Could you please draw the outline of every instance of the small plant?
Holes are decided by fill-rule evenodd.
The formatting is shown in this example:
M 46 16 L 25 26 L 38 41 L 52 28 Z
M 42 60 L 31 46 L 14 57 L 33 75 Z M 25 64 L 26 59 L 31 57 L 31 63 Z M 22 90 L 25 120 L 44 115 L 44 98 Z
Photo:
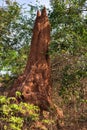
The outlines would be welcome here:
M 23 128 L 23 124 L 27 122 L 28 120 L 28 124 L 39 119 L 39 109 L 38 107 L 33 105 L 34 104 L 24 103 L 22 102 L 18 103 L 16 102 L 16 98 L 14 97 L 8 97 L 8 98 L 5 96 L 0 96 L 0 125 L 1 123 L 0 129 L 3 130 L 1 129 L 6 130 L 21 130 Z M 20 93 L 18 92 L 17 91 L 16 96 L 19 96 L 20 98 Z

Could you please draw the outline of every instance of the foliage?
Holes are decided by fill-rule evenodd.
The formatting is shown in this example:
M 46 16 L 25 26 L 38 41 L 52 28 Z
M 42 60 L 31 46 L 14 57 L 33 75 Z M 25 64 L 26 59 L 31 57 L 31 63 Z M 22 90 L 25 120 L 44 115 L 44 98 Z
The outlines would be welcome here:
M 58 93 L 63 99 L 64 103 L 68 105 L 71 103 L 71 104 L 75 104 L 77 109 L 82 105 L 85 106 L 86 100 L 87 99 L 86 92 L 87 82 L 86 84 L 87 76 L 87 40 L 86 36 L 87 30 L 87 12 L 86 7 L 87 7 L 86 3 L 87 1 L 85 0 L 78 1 L 78 0 L 73 1 L 75 0 L 70 1 L 70 0 L 63 1 L 57 0 L 53 0 L 52 2 L 51 0 L 51 5 L 52 9 L 50 13 L 49 12 L 49 16 L 52 28 L 51 37 L 52 37 L 50 49 L 52 57 L 53 56 L 54 56 L 53 59 L 54 62 L 53 63 L 54 65 L 53 70 L 53 76 L 54 82 L 58 83 L 60 86 Z M 82 104 L 82 100 L 84 101 Z
M 74 63 L 76 64 L 70 64 L 66 65 L 64 69 L 62 71 L 62 84 L 61 91 L 64 87 L 64 89 L 71 87 L 75 87 L 78 86 L 78 88 L 80 84 L 80 80 L 86 78 L 87 76 L 87 63 L 86 65 L 87 61 L 85 56 L 83 57 L 78 58 L 78 60 Z
M 6 7 L 0 7 L 0 42 L 0 77 L 0 81 L 3 85 L 8 87 L 12 84 L 14 80 L 19 74 L 23 72 L 27 59 L 27 58 L 29 51 L 30 43 L 32 32 L 33 25 L 34 21 L 36 8 L 35 8 L 30 5 L 29 6 L 29 11 L 27 11 L 22 7 L 24 6 L 20 5 L 16 2 L 9 1 L 8 3 L 7 1 Z
M 87 32 L 86 14 L 84 17 L 83 13 L 83 9 L 85 6 L 85 4 L 86 0 L 82 1 L 84 0 L 78 2 L 78 0 L 74 1 L 69 1 L 69 0 L 65 2 L 66 1 L 53 0 L 52 5 L 52 11 L 49 16 L 50 18 L 51 23 L 52 27 L 52 41 L 51 50 L 53 50 L 59 53 L 62 51 L 68 52 L 69 53 L 73 55 L 77 54 L 78 53 L 85 53 L 86 51 L 87 46 L 86 42 L 87 42 L 86 36 L 84 32 Z M 85 38 L 85 39 L 83 38 L 84 36 Z
M 16 75 L 22 72 L 24 67 L 26 63 L 27 57 L 29 51 L 28 47 L 29 48 L 30 43 L 29 43 L 31 38 L 32 32 L 32 28 L 35 15 L 36 14 L 32 13 L 36 11 L 30 5 L 30 11 L 22 10 L 23 7 L 16 2 L 12 2 L 10 5 L 10 3 L 5 7 L 1 7 L 0 10 L 0 20 L 1 18 L 0 25 L 0 62 L 0 70 L 6 72 L 6 73 L 10 73 L 10 75 Z
M 29 124 L 33 121 L 35 121 L 39 119 L 39 109 L 38 107 L 31 104 L 20 102 L 21 103 L 17 103 L 17 101 L 15 97 L 11 97 L 7 98 L 6 96 L 0 96 L 0 125 L 1 123 L 0 129 L 9 130 L 9 129 L 12 130 L 21 130 L 23 126 L 24 123 L 28 122 Z
M 21 99 L 21 93 L 17 91 L 16 93 L 16 97 L 12 97 L 0 96 L 0 129 L 3 130 L 21 130 L 26 128 L 26 130 L 31 129 L 31 127 L 39 128 L 44 129 L 44 128 L 47 129 L 45 126 L 45 124 L 48 125 L 54 124 L 55 121 L 52 118 L 50 119 L 46 111 L 44 114 L 42 119 L 42 115 L 40 115 L 40 111 L 39 107 L 32 104 L 22 102 L 22 101 L 18 103 L 18 100 L 16 100 L 20 97 Z M 39 127 L 38 125 L 34 126 L 35 122 L 37 125 L 39 122 Z

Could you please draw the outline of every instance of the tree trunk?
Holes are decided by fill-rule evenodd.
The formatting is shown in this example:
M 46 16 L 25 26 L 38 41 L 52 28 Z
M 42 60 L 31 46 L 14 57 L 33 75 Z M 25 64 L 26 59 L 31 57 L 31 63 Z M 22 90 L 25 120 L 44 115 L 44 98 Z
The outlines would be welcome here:
M 30 52 L 25 70 L 23 75 L 18 77 L 18 78 L 15 82 L 13 86 L 13 88 L 9 95 L 11 95 L 15 93 L 15 91 L 21 91 L 23 96 L 24 101 L 38 105 L 41 109 L 46 110 L 48 109 L 51 103 L 51 88 L 50 65 L 50 61 L 48 53 L 48 48 L 50 40 L 50 25 L 47 14 L 46 15 L 46 10 L 45 8 L 41 11 L 43 12 L 38 11 L 37 14 L 33 31 L 33 34 L 31 44 Z

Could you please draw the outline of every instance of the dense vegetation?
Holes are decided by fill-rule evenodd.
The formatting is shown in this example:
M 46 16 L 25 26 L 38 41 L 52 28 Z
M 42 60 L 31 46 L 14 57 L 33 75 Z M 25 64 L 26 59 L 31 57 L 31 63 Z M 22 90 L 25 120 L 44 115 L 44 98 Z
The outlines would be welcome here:
M 49 54 L 51 58 L 52 68 L 53 95 L 53 98 L 56 104 L 62 108 L 65 116 L 64 121 L 66 127 L 73 127 L 73 130 L 77 129 L 80 130 L 80 123 L 83 128 L 87 128 L 86 124 L 87 120 L 87 63 L 87 0 L 66 0 L 66 2 L 59 0 L 50 1 L 51 5 L 51 10 L 48 9 L 48 13 L 51 24 L 51 42 L 49 50 Z M 29 5 L 29 10 L 27 11 L 21 6 L 18 3 L 7 0 L 6 3 L 6 7 L 0 7 L 0 72 L 1 70 L 0 77 L 0 95 L 5 95 L 0 97 L 1 98 L 0 103 L 1 108 L 0 109 L 0 121 L 1 129 L 8 130 L 8 129 L 17 130 L 21 130 L 23 126 L 23 122 L 26 122 L 26 130 L 29 125 L 26 121 L 32 121 L 34 116 L 34 120 L 39 120 L 38 118 L 37 111 L 39 111 L 39 108 L 32 106 L 28 104 L 24 103 L 17 104 L 15 99 L 10 99 L 6 97 L 7 94 L 12 85 L 14 80 L 23 72 L 27 59 L 32 34 L 32 30 L 36 13 L 37 6 L 33 6 Z M 23 105 L 25 105 L 25 109 L 32 112 L 28 117 L 23 116 L 25 113 L 22 108 Z M 14 100 L 14 104 L 10 104 L 11 100 Z M 52 121 L 46 120 L 44 121 L 48 123 Z M 20 95 L 19 91 L 16 95 Z M 7 127 L 8 122 L 9 120 L 9 124 Z M 22 113 L 20 117 L 20 112 Z M 39 7 L 40 9 L 43 7 Z

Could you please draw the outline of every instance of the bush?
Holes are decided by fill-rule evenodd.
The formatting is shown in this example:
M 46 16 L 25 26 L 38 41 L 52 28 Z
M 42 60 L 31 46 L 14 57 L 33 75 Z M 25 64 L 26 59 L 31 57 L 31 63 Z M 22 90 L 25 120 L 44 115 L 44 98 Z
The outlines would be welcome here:
M 23 102 L 17 103 L 17 101 L 15 97 L 8 97 L 8 98 L 5 96 L 0 96 L 0 129 L 3 130 L 21 130 L 23 126 L 24 123 L 27 123 L 27 120 L 29 125 L 32 121 L 35 121 L 39 119 L 39 109 L 38 107 L 33 105 L 34 104 L 25 103 Z M 17 94 L 19 94 L 18 91 Z

